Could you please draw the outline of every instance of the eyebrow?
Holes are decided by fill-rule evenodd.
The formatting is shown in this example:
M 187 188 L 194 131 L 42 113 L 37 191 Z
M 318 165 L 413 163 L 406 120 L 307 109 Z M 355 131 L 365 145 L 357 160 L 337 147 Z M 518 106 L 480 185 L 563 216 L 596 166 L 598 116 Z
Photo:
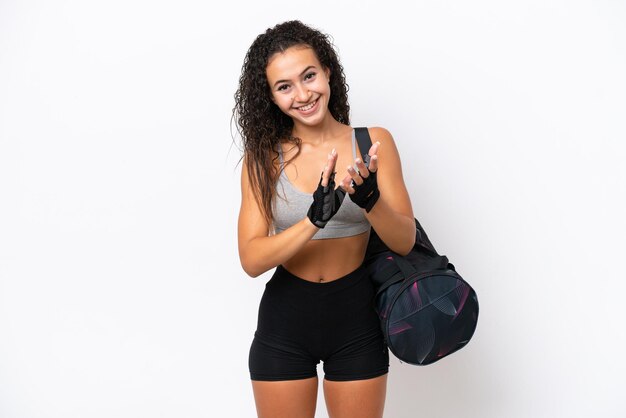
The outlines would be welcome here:
M 310 69 L 312 68 L 316 68 L 315 66 L 311 65 L 307 67 L 298 75 L 301 76 L 305 73 Z M 273 85 L 274 88 L 277 84 L 284 82 L 288 82 L 290 80 L 278 80 Z

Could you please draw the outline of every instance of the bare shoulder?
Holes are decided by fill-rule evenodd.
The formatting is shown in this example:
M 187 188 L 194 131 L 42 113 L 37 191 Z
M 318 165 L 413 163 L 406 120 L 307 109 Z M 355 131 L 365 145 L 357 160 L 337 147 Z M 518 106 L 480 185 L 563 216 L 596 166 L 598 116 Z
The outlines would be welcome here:
M 390 150 L 394 150 L 394 152 L 397 152 L 396 142 L 395 142 L 394 138 L 389 130 L 383 127 L 378 126 L 368 127 L 372 143 L 380 142 L 381 146 L 381 150 L 389 149 Z
M 386 128 L 378 126 L 374 126 L 372 127 L 368 127 L 369 132 L 373 142 L 380 141 L 381 145 L 385 142 L 393 142 L 394 140 L 392 134 Z
M 378 155 L 383 159 L 395 161 L 399 159 L 399 153 L 397 148 L 396 143 L 390 131 L 383 127 L 378 126 L 368 127 L 372 143 L 379 141 L 380 145 L 378 149 Z

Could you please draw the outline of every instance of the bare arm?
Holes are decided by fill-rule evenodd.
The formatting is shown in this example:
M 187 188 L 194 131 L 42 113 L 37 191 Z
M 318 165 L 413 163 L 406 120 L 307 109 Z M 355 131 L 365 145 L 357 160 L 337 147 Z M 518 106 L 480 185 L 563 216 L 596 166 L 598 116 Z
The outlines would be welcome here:
M 370 169 L 377 172 L 377 180 L 380 196 L 378 200 L 368 214 L 364 211 L 365 215 L 376 232 L 385 244 L 393 251 L 403 255 L 409 254 L 415 242 L 415 221 L 409 196 L 404 183 L 400 158 L 392 136 L 385 128 L 370 128 L 373 144 L 368 153 L 373 157 L 370 162 Z M 342 188 L 350 193 L 354 191 L 349 185 L 355 175 L 348 172 L 341 183 Z M 355 163 L 360 172 L 367 172 L 362 162 Z
M 242 166 L 241 187 L 242 198 L 238 222 L 238 246 L 240 261 L 243 269 L 250 277 L 256 277 L 293 257 L 315 234 L 319 229 L 306 216 L 300 221 L 279 234 L 268 236 L 270 226 L 264 219 L 259 206 L 253 194 L 245 162 Z M 330 175 L 334 169 L 337 158 L 336 152 L 329 160 L 323 172 L 322 185 L 328 185 Z

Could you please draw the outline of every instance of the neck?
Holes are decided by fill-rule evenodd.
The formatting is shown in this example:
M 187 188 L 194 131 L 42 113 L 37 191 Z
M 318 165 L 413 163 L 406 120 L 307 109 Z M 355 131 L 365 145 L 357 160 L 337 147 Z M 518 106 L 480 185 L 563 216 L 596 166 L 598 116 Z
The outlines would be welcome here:
M 292 130 L 292 136 L 300 138 L 303 143 L 315 146 L 321 146 L 331 141 L 341 134 L 342 129 L 346 129 L 346 126 L 337 121 L 330 115 L 323 122 L 317 125 L 313 126 L 306 125 L 296 122 Z

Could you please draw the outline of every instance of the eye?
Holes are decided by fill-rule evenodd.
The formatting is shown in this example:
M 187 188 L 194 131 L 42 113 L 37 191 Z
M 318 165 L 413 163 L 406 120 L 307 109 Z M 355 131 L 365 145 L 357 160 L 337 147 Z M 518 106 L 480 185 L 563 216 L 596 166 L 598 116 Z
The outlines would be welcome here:
M 315 72 L 310 72 L 305 75 L 304 79 L 307 80 L 314 78 L 316 74 Z
M 288 87 L 289 89 L 289 85 L 285 84 L 281 85 L 277 88 L 277 91 L 285 91 Z

